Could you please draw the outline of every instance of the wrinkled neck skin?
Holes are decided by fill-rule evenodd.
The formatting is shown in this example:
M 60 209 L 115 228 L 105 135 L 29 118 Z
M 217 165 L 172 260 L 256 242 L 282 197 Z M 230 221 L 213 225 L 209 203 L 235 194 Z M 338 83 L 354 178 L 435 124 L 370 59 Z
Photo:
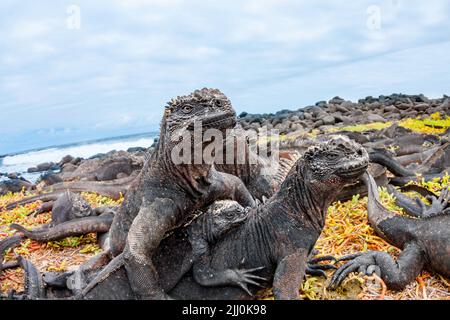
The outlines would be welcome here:
M 296 166 L 293 167 L 277 193 L 269 201 L 269 206 L 272 206 L 279 211 L 281 207 L 283 212 L 295 220 L 301 225 L 312 228 L 320 233 L 324 226 L 328 207 L 335 199 L 344 186 L 344 184 L 329 183 L 316 181 L 311 177 L 309 169 L 303 161 L 299 161 Z M 268 214 L 274 211 L 269 209 Z
M 147 161 L 142 170 L 144 175 L 158 185 L 166 189 L 171 189 L 183 192 L 189 194 L 193 199 L 198 198 L 205 194 L 210 184 L 212 164 L 173 164 L 171 152 L 175 144 L 171 143 L 170 138 L 170 133 L 167 129 L 161 131 L 158 143 L 149 161 Z M 191 155 L 194 156 L 194 147 L 192 143 Z M 165 126 L 161 126 L 163 129 Z

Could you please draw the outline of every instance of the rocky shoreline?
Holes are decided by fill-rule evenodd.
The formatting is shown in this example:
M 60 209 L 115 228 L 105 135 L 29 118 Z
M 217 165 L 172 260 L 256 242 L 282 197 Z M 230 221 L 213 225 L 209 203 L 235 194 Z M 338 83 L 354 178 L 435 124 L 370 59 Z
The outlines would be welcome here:
M 361 99 L 356 102 L 345 100 L 339 97 L 335 97 L 328 101 L 319 101 L 313 106 L 302 107 L 295 111 L 289 110 L 282 110 L 275 113 L 265 114 L 251 114 L 244 112 L 239 115 L 239 120 L 244 129 L 257 129 L 263 127 L 279 130 L 281 134 L 303 131 L 309 132 L 313 129 L 318 129 L 318 133 L 325 133 L 331 128 L 340 128 L 345 126 L 375 122 L 383 122 L 401 120 L 407 118 L 414 118 L 418 116 L 424 116 L 439 112 L 446 114 L 450 114 L 450 99 L 446 94 L 442 98 L 434 99 L 429 99 L 422 94 L 416 95 L 394 94 L 387 96 L 371 97 L 371 96 Z

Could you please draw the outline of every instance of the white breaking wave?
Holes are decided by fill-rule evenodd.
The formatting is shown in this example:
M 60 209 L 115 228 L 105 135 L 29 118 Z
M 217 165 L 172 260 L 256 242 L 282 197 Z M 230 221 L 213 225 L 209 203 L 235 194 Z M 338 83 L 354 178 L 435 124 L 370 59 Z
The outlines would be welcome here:
M 69 155 L 76 157 L 87 158 L 100 153 L 106 153 L 114 150 L 118 151 L 122 150 L 126 151 L 128 148 L 135 147 L 142 147 L 147 148 L 151 146 L 154 141 L 154 138 L 141 138 L 122 140 L 101 141 L 94 143 L 90 143 L 58 148 L 56 147 L 20 154 L 4 157 L 0 163 L 0 172 L 6 173 L 17 172 L 22 173 L 23 176 L 34 181 L 40 174 L 26 174 L 27 169 L 41 163 L 48 162 L 59 162 L 64 156 Z

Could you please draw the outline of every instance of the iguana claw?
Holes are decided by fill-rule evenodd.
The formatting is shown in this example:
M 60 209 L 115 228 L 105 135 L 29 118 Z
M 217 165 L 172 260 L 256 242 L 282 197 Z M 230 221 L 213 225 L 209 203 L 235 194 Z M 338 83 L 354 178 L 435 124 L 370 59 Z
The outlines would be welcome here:
M 328 288 L 335 289 L 340 286 L 342 282 L 350 273 L 355 272 L 363 273 L 367 275 L 371 275 L 375 272 L 376 274 L 380 276 L 381 272 L 380 268 L 376 264 L 375 256 L 379 253 L 370 251 L 365 253 L 359 253 L 351 255 L 346 256 L 340 259 L 340 261 L 351 260 L 351 261 L 340 267 L 333 275 Z
M 427 218 L 439 215 L 448 213 L 448 207 L 447 209 L 449 198 L 449 188 L 441 191 L 440 197 L 430 196 L 431 195 L 424 197 L 432 204 L 429 206 L 427 206 L 418 198 L 415 199 L 416 203 L 421 207 L 422 213 L 422 218 Z
M 263 277 L 257 276 L 253 274 L 252 273 L 256 271 L 264 269 L 266 267 L 257 267 L 259 268 L 245 269 L 234 269 L 232 270 L 234 274 L 234 279 L 232 279 L 232 283 L 233 282 L 239 286 L 251 296 L 253 296 L 253 295 L 249 290 L 247 286 L 247 284 L 251 284 L 259 287 L 263 287 L 260 283 L 256 282 L 256 280 L 267 281 L 267 279 Z
M 315 276 L 321 276 L 325 277 L 327 276 L 324 270 L 336 269 L 336 267 L 332 264 L 321 264 L 318 262 L 327 261 L 337 261 L 336 257 L 329 255 L 328 255 L 320 257 L 314 258 L 308 261 L 305 272 L 310 275 Z

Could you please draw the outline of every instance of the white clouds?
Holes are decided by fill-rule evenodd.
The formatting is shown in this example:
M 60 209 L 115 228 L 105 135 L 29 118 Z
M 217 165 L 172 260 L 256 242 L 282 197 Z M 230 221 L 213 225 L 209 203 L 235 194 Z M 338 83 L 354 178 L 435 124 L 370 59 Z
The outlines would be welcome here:
M 422 25 L 427 26 L 434 26 L 439 24 L 449 18 L 448 15 L 449 5 L 448 1 L 444 0 L 437 0 L 435 1 L 426 1 L 422 2 L 419 6 L 420 7 L 419 12 L 420 12 L 419 17 L 420 15 L 419 21 Z
M 172 96 L 185 93 L 199 87 L 210 86 L 218 87 L 228 94 L 237 107 L 252 112 L 271 111 L 275 108 L 287 108 L 325 98 L 354 90 L 355 95 L 372 91 L 398 91 L 406 86 L 419 91 L 423 81 L 409 71 L 419 66 L 423 73 L 431 74 L 427 89 L 434 85 L 437 91 L 447 90 L 443 81 L 449 66 L 438 67 L 437 60 L 446 58 L 428 52 L 422 56 L 407 51 L 411 59 L 397 58 L 388 54 L 449 39 L 450 21 L 450 8 L 445 0 L 418 1 L 392 0 L 351 2 L 326 0 L 322 1 L 264 0 L 210 2 L 193 0 L 76 1 L 81 9 L 82 29 L 69 31 L 66 27 L 66 4 L 44 0 L 26 7 L 1 2 L 0 21 L 0 76 L 3 81 L 0 85 L 0 110 L 12 110 L 3 117 L 8 124 L 25 112 L 31 120 L 23 119 L 24 126 L 37 127 L 44 117 L 51 117 L 62 127 L 92 127 L 97 125 L 104 129 L 157 126 L 162 105 Z M 381 29 L 367 29 L 367 7 L 375 4 L 381 7 Z M 390 57 L 385 61 L 380 58 L 376 64 L 368 61 L 382 55 Z M 4 125 L 0 130 L 12 130 L 12 126 Z M 396 71 L 386 76 L 385 68 Z M 361 61 L 354 68 L 352 62 Z
M 53 54 L 57 52 L 57 49 L 54 47 L 48 44 L 44 43 L 33 43 L 31 46 L 31 53 L 40 55 L 38 54 L 48 55 Z
M 13 26 L 10 32 L 10 37 L 17 40 L 26 39 L 30 39 L 47 35 L 51 31 L 50 23 L 46 22 L 38 21 L 23 21 L 19 22 L 16 22 L 15 26 Z

